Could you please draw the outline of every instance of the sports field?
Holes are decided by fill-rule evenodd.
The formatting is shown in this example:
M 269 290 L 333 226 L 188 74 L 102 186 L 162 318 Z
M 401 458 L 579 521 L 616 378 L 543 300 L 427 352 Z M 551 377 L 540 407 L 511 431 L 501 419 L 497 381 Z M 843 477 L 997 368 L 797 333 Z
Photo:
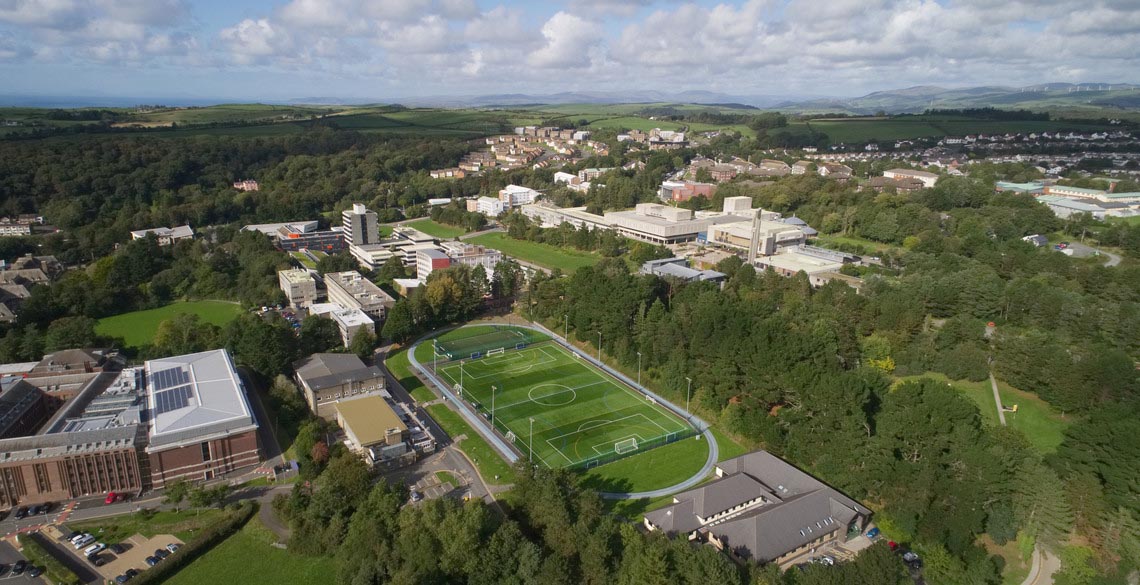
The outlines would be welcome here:
M 693 435 L 691 427 L 661 406 L 598 369 L 572 351 L 552 341 L 530 343 L 529 330 L 502 327 L 498 332 L 455 340 L 461 348 L 441 343 L 436 373 L 507 437 L 525 457 L 533 452 L 534 459 L 552 468 L 568 467 L 587 468 Z M 497 335 L 502 340 L 497 344 L 489 340 Z M 476 343 L 482 349 L 470 353 Z

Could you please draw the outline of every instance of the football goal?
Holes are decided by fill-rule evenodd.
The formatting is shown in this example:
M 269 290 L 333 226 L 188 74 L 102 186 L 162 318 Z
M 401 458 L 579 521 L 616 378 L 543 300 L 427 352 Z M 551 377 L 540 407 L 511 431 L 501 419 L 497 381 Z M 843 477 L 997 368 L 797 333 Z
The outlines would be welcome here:
M 625 454 L 637 450 L 638 446 L 637 438 L 633 437 L 615 442 L 614 447 L 614 452 L 618 454 Z
M 498 347 L 500 348 L 491 349 L 486 352 L 486 356 L 489 357 L 497 355 L 502 355 L 506 352 L 504 347 Z

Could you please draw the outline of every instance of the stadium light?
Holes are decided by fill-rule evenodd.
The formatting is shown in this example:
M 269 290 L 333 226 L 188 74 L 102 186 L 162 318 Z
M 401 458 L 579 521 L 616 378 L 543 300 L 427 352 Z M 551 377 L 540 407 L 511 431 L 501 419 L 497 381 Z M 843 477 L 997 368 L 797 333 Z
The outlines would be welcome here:
M 438 363 L 438 355 L 437 340 L 433 338 L 433 372 L 438 372 L 437 361 Z
M 460 387 L 460 399 L 462 399 L 462 393 L 464 385 L 464 372 L 463 368 L 464 362 L 461 360 L 459 365 L 461 374 Z
M 564 339 L 565 341 L 568 337 L 568 314 L 564 314 Z
M 534 418 L 530 416 L 529 420 L 530 424 L 530 431 L 528 439 L 529 443 L 529 457 L 528 461 L 533 463 L 533 428 Z
M 638 386 L 641 386 L 641 371 L 642 353 L 637 351 L 638 361 L 638 376 L 637 378 Z
M 692 380 L 690 377 L 686 377 L 688 384 L 687 396 L 686 403 L 686 414 L 691 417 L 691 414 L 689 410 L 689 407 L 691 395 L 691 388 Z
M 493 429 L 494 429 L 495 417 L 495 398 L 496 386 L 492 386 L 492 401 L 491 420 Z
M 601 361 L 600 354 L 602 343 L 602 333 L 599 329 L 598 333 L 598 337 L 599 339 L 597 349 L 597 358 L 600 363 Z

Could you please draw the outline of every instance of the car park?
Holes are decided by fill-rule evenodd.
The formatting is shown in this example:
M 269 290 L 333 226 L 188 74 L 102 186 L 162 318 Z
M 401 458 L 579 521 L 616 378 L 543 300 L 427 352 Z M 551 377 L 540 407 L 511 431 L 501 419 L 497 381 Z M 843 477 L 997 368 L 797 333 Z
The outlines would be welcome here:
M 122 554 L 126 549 L 122 544 L 118 543 L 114 543 L 109 545 L 108 549 L 113 553 L 117 555 Z

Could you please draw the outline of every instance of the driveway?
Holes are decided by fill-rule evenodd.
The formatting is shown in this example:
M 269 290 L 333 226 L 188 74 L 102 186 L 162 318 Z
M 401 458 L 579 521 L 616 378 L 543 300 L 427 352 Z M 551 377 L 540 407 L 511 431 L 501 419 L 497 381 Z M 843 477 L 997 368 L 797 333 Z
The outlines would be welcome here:
M 1068 247 L 1074 251 L 1073 256 L 1082 258 L 1097 255 L 1105 258 L 1104 266 L 1109 267 L 1117 266 L 1121 261 L 1121 256 L 1077 242 L 1071 242 Z
M 472 465 L 454 446 L 450 446 L 422 459 L 408 467 L 385 473 L 382 477 L 390 482 L 402 482 L 412 490 L 419 491 L 428 499 L 443 497 L 461 498 L 469 492 L 473 498 L 481 498 L 489 504 L 493 499 Z M 436 472 L 445 472 L 455 479 L 456 485 L 442 482 Z

